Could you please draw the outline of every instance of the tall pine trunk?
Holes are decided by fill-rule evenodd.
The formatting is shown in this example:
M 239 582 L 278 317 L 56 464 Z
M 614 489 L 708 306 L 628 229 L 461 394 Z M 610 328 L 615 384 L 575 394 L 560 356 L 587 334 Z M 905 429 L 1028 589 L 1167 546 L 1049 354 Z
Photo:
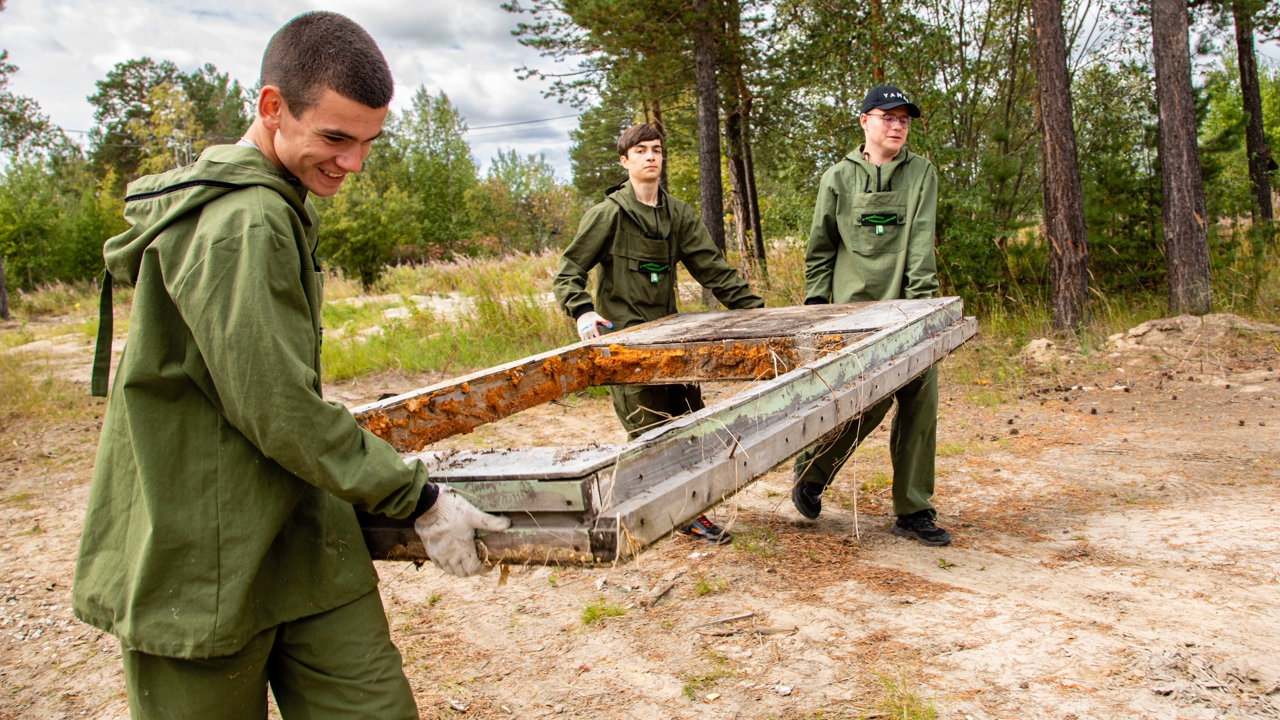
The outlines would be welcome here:
M 749 93 L 743 88 L 743 155 L 746 180 L 747 204 L 751 222 L 754 257 L 760 272 L 761 279 L 768 283 L 768 270 L 761 216 L 756 185 L 752 152 L 750 113 L 751 101 Z
M 1056 330 L 1070 330 L 1082 325 L 1088 286 L 1087 244 L 1070 87 L 1070 76 L 1067 69 L 1061 0 L 1033 0 L 1037 88 L 1042 136 L 1043 185 L 1042 189 L 1044 230 L 1049 249 L 1052 314 L 1052 325 Z
M 665 138 L 666 136 L 666 131 L 660 99 L 655 95 L 651 102 L 652 122 L 653 127 Z M 668 190 L 668 174 L 669 158 L 664 155 L 664 161 L 662 165 L 660 176 L 660 186 L 662 190 Z M 664 146 L 664 153 L 668 152 Z
M 1190 313 L 1200 315 L 1211 311 L 1211 296 L 1205 203 L 1198 152 L 1194 100 L 1191 79 L 1187 0 L 1151 0 L 1153 53 L 1159 121 L 1159 157 L 1161 165 L 1162 215 L 1169 309 L 1170 314 Z
M 759 278 L 767 281 L 767 262 L 765 257 L 762 227 L 751 148 L 751 111 L 753 97 L 744 75 L 745 54 L 741 26 L 740 0 L 725 0 L 725 34 L 729 51 L 722 56 L 727 70 L 726 91 L 731 99 L 738 125 L 736 129 L 737 141 L 731 141 L 733 155 L 740 164 L 738 168 L 740 188 L 735 191 L 742 195 L 743 205 L 741 220 L 751 240 L 750 248 L 744 252 L 744 263 L 748 257 L 753 257 Z
M 1253 188 L 1257 213 L 1253 218 L 1254 224 L 1269 223 L 1273 218 L 1269 177 L 1271 158 L 1264 131 L 1260 92 L 1255 55 L 1252 10 L 1246 4 L 1247 0 L 1235 0 L 1232 5 L 1243 106 L 1247 119 L 1246 130 L 1246 143 L 1249 175 Z M 1269 226 L 1265 231 L 1271 233 Z
M 10 320 L 10 315 L 8 297 L 5 283 L 4 260 L 2 255 L 0 255 L 0 320 Z
M 727 165 L 730 190 L 730 203 L 736 248 L 740 254 L 740 273 L 748 280 L 753 273 L 749 269 L 752 263 L 752 251 L 751 242 L 748 235 L 751 223 L 746 184 L 745 160 L 743 154 L 742 118 L 740 110 L 740 104 L 735 88 L 726 93 L 726 103 L 729 107 L 725 119 L 725 137 L 728 160 Z
M 707 228 L 713 241 L 722 254 L 725 249 L 724 208 L 721 184 L 720 126 L 712 0 L 694 0 L 695 20 L 694 45 L 695 84 L 698 136 L 698 158 L 701 219 Z M 710 308 L 716 307 L 716 301 L 711 291 L 704 288 L 702 294 L 703 304 Z

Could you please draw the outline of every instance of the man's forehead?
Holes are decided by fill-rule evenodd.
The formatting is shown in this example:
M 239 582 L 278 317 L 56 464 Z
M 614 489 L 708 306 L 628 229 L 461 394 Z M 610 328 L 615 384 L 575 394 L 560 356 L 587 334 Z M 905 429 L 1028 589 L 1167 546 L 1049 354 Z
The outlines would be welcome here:
M 878 108 L 872 108 L 888 114 L 904 116 L 909 114 L 909 112 L 905 106 L 898 106 L 890 109 Z
M 662 147 L 662 140 L 656 140 L 644 141 L 636 144 L 632 147 L 657 148 Z

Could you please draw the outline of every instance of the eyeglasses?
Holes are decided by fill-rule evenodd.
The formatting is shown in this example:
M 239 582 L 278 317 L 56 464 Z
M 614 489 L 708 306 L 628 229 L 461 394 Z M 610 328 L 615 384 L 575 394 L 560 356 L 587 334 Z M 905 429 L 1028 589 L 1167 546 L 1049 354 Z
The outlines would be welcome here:
M 901 125 L 905 129 L 909 127 L 911 118 L 908 116 L 900 116 L 884 113 L 876 114 L 864 113 L 871 117 L 880 117 L 885 126 L 891 128 Z

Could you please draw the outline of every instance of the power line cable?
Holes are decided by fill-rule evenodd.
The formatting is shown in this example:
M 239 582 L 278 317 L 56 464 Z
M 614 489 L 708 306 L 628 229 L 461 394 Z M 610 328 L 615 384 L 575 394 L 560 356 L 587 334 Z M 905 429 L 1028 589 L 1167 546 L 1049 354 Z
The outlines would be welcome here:
M 540 119 L 498 124 L 483 126 L 469 127 L 467 131 L 506 127 L 531 124 L 578 117 L 581 113 L 573 113 L 575 114 Z

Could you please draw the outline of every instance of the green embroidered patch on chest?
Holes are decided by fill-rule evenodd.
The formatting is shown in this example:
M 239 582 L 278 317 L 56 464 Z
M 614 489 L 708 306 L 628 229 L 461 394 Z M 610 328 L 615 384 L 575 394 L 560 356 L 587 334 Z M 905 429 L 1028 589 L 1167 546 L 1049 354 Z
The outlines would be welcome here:
M 670 263 L 645 262 L 639 264 L 638 269 L 640 272 L 649 273 L 652 284 L 660 282 L 660 274 L 669 271 L 670 267 Z

